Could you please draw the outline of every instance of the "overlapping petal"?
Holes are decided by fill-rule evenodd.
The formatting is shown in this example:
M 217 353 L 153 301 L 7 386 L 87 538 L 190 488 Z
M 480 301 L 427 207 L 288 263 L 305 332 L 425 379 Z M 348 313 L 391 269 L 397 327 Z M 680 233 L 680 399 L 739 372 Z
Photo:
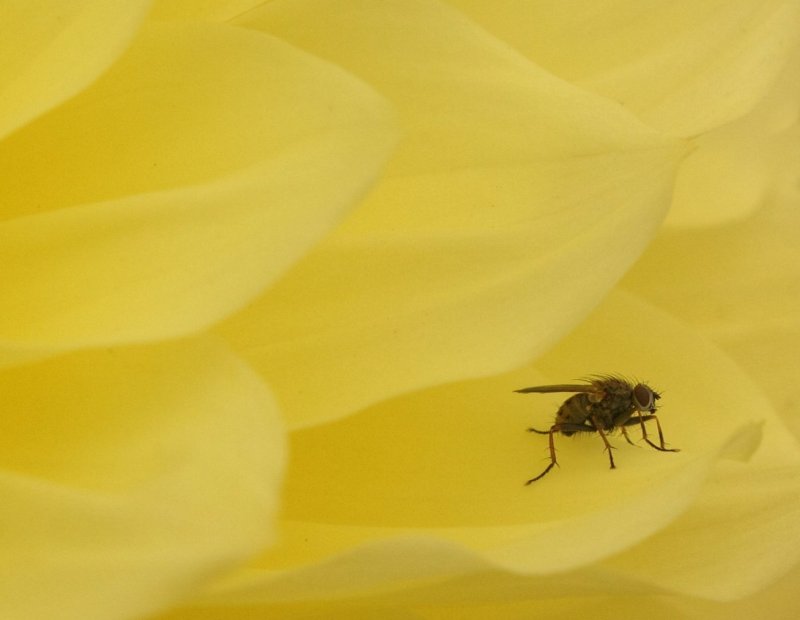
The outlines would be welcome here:
M 265 35 L 221 24 L 167 24 L 150 28 L 102 79 L 77 97 L 0 143 L 4 184 L 0 245 L 4 274 L 0 296 L 2 357 L 4 362 L 70 348 L 172 337 L 202 329 L 242 306 L 278 276 L 364 194 L 395 141 L 392 114 L 382 99 L 349 75 Z
M 800 100 L 800 45 L 798 45 L 771 90 L 759 104 L 746 116 L 697 138 L 697 148 L 683 161 L 676 183 L 674 200 L 665 224 L 669 228 L 702 227 L 741 222 L 773 202 L 791 200 L 797 205 L 798 170 L 800 166 Z M 794 198 L 788 198 L 788 194 L 795 194 Z
M 46 0 L 35 2 L 13 0 L 0 4 L 0 23 L 4 24 L 0 47 L 0 139 L 38 116 L 78 93 L 102 74 L 124 51 L 138 30 L 150 7 L 151 0 Z
M 0 537 L 4 555 L 3 579 L 0 585 L 0 613 L 4 618 L 115 619 L 140 617 L 164 608 L 200 589 L 204 582 L 253 554 L 272 538 L 272 525 L 284 463 L 283 431 L 274 403 L 258 377 L 217 341 L 199 340 L 166 345 L 102 350 L 75 354 L 1 372 L 3 420 L 0 478 L 3 500 L 0 510 Z
M 622 103 L 650 125 L 678 135 L 693 136 L 728 123 L 750 111 L 770 89 L 800 37 L 800 5 L 793 0 L 706 0 L 643 4 L 635 0 L 563 2 L 548 0 L 536 2 L 509 0 L 489 4 L 476 0 L 449 1 L 548 70 Z
M 283 457 L 282 430 L 262 381 L 216 340 L 94 350 L 0 371 L 8 423 L 2 454 L 4 545 L 20 561 L 3 584 L 8 617 L 133 618 L 185 603 L 169 620 L 269 617 L 382 618 L 687 617 L 737 617 L 725 601 L 757 595 L 800 561 L 800 448 L 791 433 L 797 325 L 795 227 L 797 87 L 790 64 L 800 29 L 800 5 L 786 0 L 677 2 L 644 9 L 640 3 L 502 3 L 338 0 L 165 0 L 156 3 L 154 24 L 115 62 L 133 35 L 143 5 L 128 6 L 91 49 L 99 52 L 69 75 L 68 66 L 105 9 L 82 1 L 57 37 L 46 19 L 28 47 L 45 51 L 8 67 L 24 112 L 0 147 L 3 176 L 0 251 L 6 277 L 0 291 L 0 365 L 54 355 L 63 350 L 171 338 L 202 330 L 254 301 L 217 330 L 274 386 L 293 431 L 279 543 L 268 551 Z M 547 438 L 524 433 L 527 426 L 547 427 L 562 396 L 512 394 L 515 387 L 577 378 L 589 372 L 620 372 L 648 380 L 664 394 L 659 416 L 676 455 L 614 441 L 618 468 L 612 472 L 597 438 L 556 438 L 560 467 L 529 488 L 521 484 L 547 464 Z M 671 199 L 679 169 L 672 224 L 623 285 L 581 324 L 656 234 Z M 261 555 L 198 595 L 201 585 L 261 549 Z M 298 259 L 365 196 L 359 208 L 305 258 Z M 392 106 L 399 116 L 403 140 L 384 169 L 394 137 Z M 64 65 L 64 79 L 43 85 L 40 70 Z M 185 17 L 232 22 L 237 26 L 179 22 Z M 666 135 L 691 137 L 694 150 L 686 161 L 687 145 Z M 724 222 L 716 230 L 682 230 Z
M 616 105 L 548 75 L 443 4 L 414 1 L 369 3 L 305 1 L 268 3 L 236 22 L 272 33 L 348 69 L 390 99 L 399 111 L 405 135 L 383 178 L 361 207 L 270 291 L 223 327 L 223 332 L 270 380 L 296 427 L 342 416 L 385 397 L 442 382 L 506 370 L 543 351 L 583 318 L 644 248 L 664 214 L 683 145 L 652 132 Z
M 786 165 L 781 155 L 782 131 L 797 121 L 800 50 L 800 6 L 794 0 L 765 2 L 759 0 L 674 2 L 643 6 L 641 2 L 520 2 L 513 0 L 490 4 L 468 0 L 452 0 L 454 4 L 519 51 L 556 74 L 622 103 L 647 123 L 662 130 L 693 137 L 695 149 L 682 163 L 667 224 L 671 226 L 709 226 L 743 219 L 763 205 Z
M 726 350 L 760 385 L 796 436 L 800 437 L 800 411 L 795 395 L 795 380 L 800 334 L 800 258 L 796 235 L 800 222 L 798 211 L 800 199 L 795 180 L 788 179 L 782 195 L 777 187 L 771 203 L 747 220 L 707 230 L 676 230 L 660 235 L 623 282 L 626 288 L 633 290 L 695 327 Z M 787 160 L 800 163 L 800 149 L 794 147 L 794 155 L 787 151 Z
M 220 583 L 204 603 L 254 605 L 291 616 L 327 602 L 425 609 L 427 605 L 480 604 L 628 592 L 653 593 L 664 591 L 723 600 L 753 591 L 786 571 L 800 556 L 797 513 L 796 478 L 800 471 L 800 452 L 757 389 L 718 350 L 681 324 L 632 297 L 614 293 L 589 320 L 537 364 L 506 375 L 436 388 L 380 404 L 350 418 L 293 433 L 282 541 L 247 569 Z M 531 424 L 546 425 L 560 399 L 512 394 L 514 387 L 579 374 L 587 363 L 598 370 L 635 371 L 652 379 L 663 392 L 661 418 L 668 440 L 683 450 L 667 455 L 617 441 L 617 470 L 609 471 L 600 441 L 559 438 L 559 469 L 529 488 L 521 483 L 543 466 L 546 441 L 523 432 Z M 750 525 L 732 534 L 722 521 L 742 518 Z M 761 491 L 745 496 L 739 492 L 743 483 Z M 763 426 L 765 442 L 748 462 L 756 446 Z

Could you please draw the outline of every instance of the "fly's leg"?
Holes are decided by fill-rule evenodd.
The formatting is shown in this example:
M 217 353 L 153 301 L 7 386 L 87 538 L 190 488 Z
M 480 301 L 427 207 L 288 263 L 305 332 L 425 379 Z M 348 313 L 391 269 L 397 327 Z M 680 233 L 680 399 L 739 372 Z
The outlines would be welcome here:
M 541 434 L 549 434 L 549 442 L 550 462 L 543 472 L 531 479 L 527 480 L 525 484 L 528 485 L 542 478 L 557 464 L 556 455 L 554 444 L 554 434 L 560 430 L 560 426 L 558 424 L 554 424 L 549 431 L 542 431 L 537 429 L 531 428 L 528 429 L 529 432 L 535 432 Z
M 622 426 L 621 429 L 623 435 L 625 439 L 628 443 L 632 445 L 636 445 L 630 438 L 624 426 Z
M 598 423 L 593 419 L 592 421 L 595 425 L 595 430 L 597 431 L 604 443 L 609 456 L 610 466 L 611 469 L 614 469 L 615 467 L 612 451 L 614 448 L 609 442 L 606 435 L 603 431 Z
M 663 433 L 660 423 L 656 415 L 651 414 L 643 415 L 637 411 L 637 418 L 634 418 L 627 421 L 624 426 L 639 424 L 642 430 L 643 438 L 648 445 L 659 451 L 669 451 L 676 452 L 680 451 L 679 449 L 667 448 L 665 444 Z M 653 420 L 656 422 L 660 446 L 655 444 L 650 440 L 644 423 L 649 420 Z
M 549 430 L 545 431 L 529 427 L 526 431 L 549 435 L 549 448 L 551 461 L 542 473 L 524 483 L 529 485 L 545 476 L 557 464 L 554 442 L 554 434 L 558 432 L 565 432 L 570 434 L 577 432 L 597 432 L 596 428 L 587 424 L 565 423 L 556 423 Z

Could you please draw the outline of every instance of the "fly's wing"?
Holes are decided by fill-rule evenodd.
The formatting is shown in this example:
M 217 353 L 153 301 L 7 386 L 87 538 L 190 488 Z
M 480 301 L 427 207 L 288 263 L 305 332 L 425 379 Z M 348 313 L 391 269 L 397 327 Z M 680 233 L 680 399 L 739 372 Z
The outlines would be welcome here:
M 595 392 L 598 388 L 591 384 L 560 384 L 558 385 L 539 386 L 523 388 L 515 391 L 517 393 L 541 393 L 564 392 L 569 392 L 573 393 L 582 392 Z

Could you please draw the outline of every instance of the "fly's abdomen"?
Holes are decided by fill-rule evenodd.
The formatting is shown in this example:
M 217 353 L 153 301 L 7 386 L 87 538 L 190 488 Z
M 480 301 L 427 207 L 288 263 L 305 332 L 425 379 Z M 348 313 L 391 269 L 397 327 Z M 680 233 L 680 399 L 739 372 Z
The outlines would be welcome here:
M 556 417 L 556 423 L 584 424 L 590 415 L 591 405 L 587 393 L 580 393 L 572 396 L 565 401 L 558 410 Z M 565 435 L 569 436 L 575 433 L 573 431 L 560 431 Z

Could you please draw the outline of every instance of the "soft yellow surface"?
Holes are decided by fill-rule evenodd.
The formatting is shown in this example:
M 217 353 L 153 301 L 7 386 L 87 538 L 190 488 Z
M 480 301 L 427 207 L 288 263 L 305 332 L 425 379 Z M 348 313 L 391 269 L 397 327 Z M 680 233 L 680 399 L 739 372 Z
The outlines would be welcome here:
M 781 195 L 798 193 L 797 172 L 800 167 L 800 77 L 800 35 L 793 50 L 788 56 L 790 60 L 767 94 L 749 114 L 697 138 L 693 152 L 683 161 L 677 178 L 673 203 L 665 223 L 669 228 L 702 227 L 743 221 L 774 201 L 787 200 Z
M 223 21 L 237 17 L 262 4 L 264 0 L 156 0 L 151 16 L 156 19 L 205 19 L 219 21 Z
M 666 209 L 683 144 L 660 137 L 616 105 L 559 81 L 501 45 L 448 7 L 428 2 L 270 2 L 237 23 L 272 33 L 346 67 L 371 84 L 397 107 L 405 134 L 383 178 L 359 209 L 273 288 L 221 330 L 268 379 L 284 405 L 291 425 L 300 427 L 339 417 L 385 397 L 443 382 L 509 369 L 540 353 L 571 329 L 627 268 L 654 233 Z
M 622 594 L 634 587 L 644 593 L 664 588 L 677 594 L 727 600 L 748 594 L 782 575 L 800 556 L 797 544 L 800 507 L 796 491 L 800 470 L 800 450 L 754 385 L 718 350 L 669 317 L 628 295 L 614 294 L 574 333 L 535 365 L 493 378 L 449 385 L 388 401 L 345 420 L 293 433 L 280 544 L 244 571 L 222 582 L 205 602 L 212 605 L 223 602 L 279 604 L 367 596 L 376 604 L 403 605 L 445 604 L 459 594 L 461 602 L 480 603 L 500 591 L 519 599 L 597 592 Z M 527 385 L 569 380 L 587 367 L 599 371 L 635 372 L 663 391 L 660 416 L 668 442 L 683 451 L 669 455 L 615 438 L 617 469 L 611 472 L 598 437 L 557 438 L 560 467 L 530 487 L 522 483 L 546 464 L 546 438 L 523 432 L 531 424 L 545 428 L 563 397 L 559 395 L 518 395 L 511 390 Z M 745 462 L 758 445 L 762 427 L 765 438 L 752 460 Z M 642 334 L 650 334 L 643 352 Z
M 767 201 L 783 170 L 791 174 L 776 136 L 796 122 L 800 111 L 800 81 L 797 68 L 800 61 L 800 5 L 794 0 L 684 0 L 654 3 L 637 0 L 538 1 L 516 0 L 488 3 L 477 0 L 451 0 L 484 27 L 547 70 L 622 104 L 651 126 L 693 139 L 693 152 L 681 164 L 667 224 L 671 226 L 706 226 L 744 219 Z
M 358 199 L 376 174 L 395 139 L 390 112 L 375 93 L 341 72 L 266 36 L 225 26 L 199 24 L 155 26 L 138 38 L 132 49 L 103 79 L 76 98 L 0 144 L 0 168 L 3 180 L 0 232 L 0 255 L 4 276 L 0 285 L 0 361 L 29 356 L 31 350 L 44 352 L 116 342 L 145 341 L 193 332 L 237 309 L 278 276 Z
M 639 0 L 538 0 L 503 0 L 489 3 L 478 0 L 448 0 L 516 49 L 556 74 L 619 102 L 652 126 L 674 134 L 691 137 L 724 124 L 748 112 L 764 96 L 783 67 L 789 51 L 800 39 L 800 5 L 794 0 L 675 0 L 668 2 L 643 2 Z
M 800 309 L 797 244 L 800 185 L 800 56 L 797 1 L 559 2 L 395 0 L 156 0 L 147 19 L 145 3 L 12 1 L 0 8 L 7 39 L 0 43 L 0 420 L 0 544 L 4 553 L 0 617 L 17 620 L 165 618 L 171 620 L 545 618 L 792 618 L 800 615 L 796 594 L 800 553 L 800 426 L 795 392 Z M 659 414 L 672 454 L 612 437 L 618 469 L 611 471 L 599 437 L 556 437 L 560 467 L 529 487 L 522 484 L 547 465 L 547 438 L 524 429 L 547 426 L 566 394 L 513 394 L 520 387 L 573 380 L 592 372 L 619 372 L 649 382 L 663 394 Z
M 162 609 L 193 593 L 206 580 L 241 561 L 273 537 L 270 521 L 275 512 L 285 456 L 282 428 L 272 398 L 257 377 L 219 342 L 200 340 L 160 346 L 111 349 L 73 355 L 0 373 L 3 431 L 0 437 L 0 541 L 6 564 L 0 584 L 0 617 L 17 619 L 104 620 L 133 618 Z
M 800 249 L 796 236 L 800 228 L 800 186 L 797 182 L 797 172 L 800 168 L 800 131 L 795 130 L 792 150 L 786 150 L 786 164 L 794 163 L 795 177 L 787 177 L 785 186 L 773 189 L 773 201 L 752 217 L 740 222 L 706 230 L 671 231 L 659 237 L 623 282 L 626 288 L 633 290 L 680 317 L 717 342 L 745 370 L 757 381 L 776 409 L 781 412 L 796 437 L 800 438 L 800 404 L 796 396 L 796 380 L 800 342 Z
M 36 117 L 75 95 L 90 84 L 121 55 L 132 39 L 150 7 L 150 0 L 7 0 L 0 4 L 0 24 L 4 25 L 0 42 L 0 139 Z

